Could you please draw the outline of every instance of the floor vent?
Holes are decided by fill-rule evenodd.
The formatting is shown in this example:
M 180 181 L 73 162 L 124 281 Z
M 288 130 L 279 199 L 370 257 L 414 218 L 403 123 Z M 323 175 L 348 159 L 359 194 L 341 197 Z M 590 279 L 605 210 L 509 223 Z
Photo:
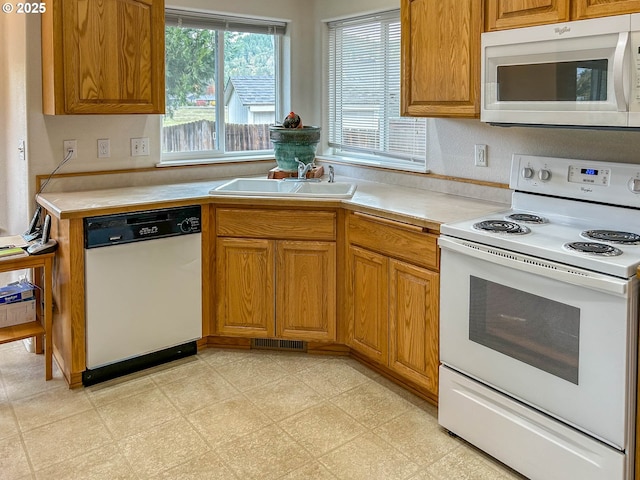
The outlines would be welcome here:
M 298 351 L 306 351 L 307 347 L 306 342 L 302 341 L 289 340 L 269 339 L 255 338 L 251 340 L 251 348 L 256 349 L 271 349 L 275 350 Z

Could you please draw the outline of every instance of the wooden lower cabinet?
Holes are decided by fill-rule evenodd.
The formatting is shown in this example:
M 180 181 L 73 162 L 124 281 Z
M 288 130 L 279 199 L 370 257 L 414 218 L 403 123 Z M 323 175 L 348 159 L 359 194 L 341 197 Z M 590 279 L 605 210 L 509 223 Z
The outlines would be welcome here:
M 389 289 L 389 259 L 383 255 L 357 247 L 351 246 L 349 250 L 349 256 L 350 268 L 352 277 L 348 288 L 352 307 L 348 314 L 348 335 L 350 347 L 378 363 L 386 365 L 388 361 L 389 325 L 388 317 Z
M 273 337 L 275 332 L 274 323 L 274 241 L 257 239 L 219 238 L 217 242 L 216 284 L 217 288 L 217 332 L 222 335 L 261 337 Z
M 439 341 L 438 329 L 439 276 L 436 272 L 352 245 L 349 249 L 349 266 L 351 276 L 348 288 L 351 300 L 348 316 L 348 339 L 350 347 L 372 361 L 388 368 L 402 377 L 427 390 L 435 400 L 438 391 Z
M 416 266 L 395 260 L 390 260 L 389 267 L 390 282 L 389 289 L 389 329 L 390 333 L 389 350 L 389 368 L 415 383 L 426 387 L 431 393 L 438 394 L 439 343 L 439 274 Z
M 336 328 L 336 244 L 331 242 L 289 241 L 277 241 L 276 246 L 276 313 L 275 320 L 277 338 L 324 341 L 335 340 Z
M 336 295 L 337 264 L 335 234 L 335 212 L 307 212 L 288 210 L 251 210 L 228 208 L 217 211 L 216 266 L 215 284 L 216 320 L 215 334 L 223 336 L 258 338 L 275 338 L 335 343 L 337 334 Z M 262 238 L 248 238 L 253 235 Z

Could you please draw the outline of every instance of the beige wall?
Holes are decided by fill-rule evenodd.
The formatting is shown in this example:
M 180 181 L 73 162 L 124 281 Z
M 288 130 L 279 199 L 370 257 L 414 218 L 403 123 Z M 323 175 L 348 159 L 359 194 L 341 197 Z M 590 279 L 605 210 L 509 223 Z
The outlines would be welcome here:
M 17 77 L 4 82 L 0 94 L 0 121 L 5 124 L 0 137 L 0 174 L 7 178 L 7 159 L 16 178 L 24 177 L 24 166 L 16 158 L 16 142 L 20 135 L 20 120 L 17 129 L 6 128 L 7 123 L 16 124 L 15 119 L 26 118 L 28 162 L 30 189 L 35 175 L 50 173 L 63 158 L 63 139 L 78 140 L 78 158 L 71 161 L 64 167 L 63 172 L 148 167 L 156 164 L 160 157 L 160 117 L 153 115 L 44 116 L 41 111 L 40 22 L 37 16 L 25 16 L 22 25 L 12 26 L 12 33 L 6 28 L 9 16 L 4 15 L 0 27 L 5 41 L 0 45 L 0 66 L 5 70 L 10 62 Z M 636 152 L 640 150 L 640 133 L 549 129 L 491 127 L 474 120 L 429 119 L 429 138 L 428 167 L 435 173 L 502 182 L 508 182 L 509 165 L 512 153 L 522 153 L 629 162 L 640 162 Z M 285 109 L 294 109 L 304 117 L 305 123 L 322 124 L 325 87 L 323 53 L 326 42 L 326 32 L 323 21 L 368 12 L 398 8 L 400 0 L 246 0 L 235 2 L 224 0 L 167 0 L 167 6 L 172 6 L 289 20 L 291 24 L 285 42 L 285 65 L 291 69 L 291 82 L 285 85 Z M 373 179 L 392 178 L 397 182 L 420 187 L 432 187 L 426 179 L 409 175 L 380 175 L 375 172 L 357 169 L 342 169 L 350 174 L 367 176 Z M 129 157 L 129 138 L 150 137 L 150 157 Z M 232 169 L 216 167 L 189 171 L 199 177 L 241 175 L 243 170 L 237 167 Z M 473 167 L 473 148 L 475 143 L 487 144 L 489 168 Z M 24 218 L 31 207 L 23 192 L 11 190 L 0 180 L 3 190 L 26 211 L 19 215 Z M 96 143 L 98 138 L 109 138 L 111 142 L 111 159 L 98 159 Z M 166 181 L 189 179 L 184 170 L 164 169 L 161 178 Z M 7 209 L 0 208 L 0 229 L 6 221 Z M 136 182 L 152 181 L 141 175 Z M 22 71 L 26 71 L 26 84 L 21 81 Z M 1 192 L 0 202 L 8 202 Z M 19 54 L 25 65 L 20 66 Z M 89 188 L 100 187 L 94 183 Z
M 511 159 L 513 153 L 635 163 L 640 163 L 640 132 L 626 131 L 606 131 L 520 127 L 507 128 L 490 126 L 477 120 L 429 119 L 428 124 L 428 167 L 431 172 L 445 175 L 508 183 Z M 361 13 L 399 8 L 399 0 L 371 0 L 367 1 L 319 0 L 314 3 L 317 20 L 328 20 Z M 433 188 L 425 178 L 401 178 L 404 176 L 383 174 L 350 168 L 343 172 L 354 175 L 362 175 L 374 180 L 392 181 L 418 187 L 422 186 Z M 488 148 L 488 168 L 474 167 L 474 144 L 486 144 Z M 326 43 L 326 38 L 320 34 L 316 41 Z
M 0 208 L 0 235 L 20 233 L 26 228 L 25 217 L 30 204 L 27 192 L 27 163 L 25 157 L 18 150 L 26 139 L 26 113 L 23 107 L 26 93 L 25 66 L 26 55 L 24 42 L 14 41 L 25 37 L 25 23 L 24 16 L 3 13 L 0 17 L 0 43 L 4 48 L 0 47 L 0 70 L 2 74 L 0 85 L 0 205 L 6 208 Z
M 0 17 L 0 46 L 9 46 L 10 48 L 0 48 L 0 203 L 0 235 L 10 235 L 22 233 L 26 229 L 28 210 L 32 204 L 29 198 L 27 189 L 28 167 L 26 159 L 18 150 L 26 137 L 26 113 L 23 107 L 25 100 L 25 54 L 23 42 L 14 42 L 14 38 L 23 38 L 25 34 L 25 23 L 23 17 L 3 13 Z M 23 272 L 16 271 L 0 274 L 0 285 L 16 280 Z
M 160 116 L 150 115 L 47 116 L 42 114 L 40 51 L 39 40 L 29 43 L 28 88 L 30 101 L 28 105 L 30 134 L 28 139 L 35 144 L 32 148 L 31 164 L 37 173 L 48 173 L 63 159 L 63 139 L 74 139 L 78 140 L 78 157 L 65 166 L 65 171 L 78 171 L 146 167 L 155 165 L 160 157 Z M 289 35 L 296 48 L 307 49 L 309 40 L 305 37 L 306 20 L 296 18 L 302 9 L 301 3 L 293 0 L 228 2 L 219 0 L 211 1 L 191 1 L 171 2 L 171 6 L 179 6 L 238 14 L 252 14 L 258 16 L 293 20 Z M 291 103 L 299 104 L 306 115 L 311 116 L 316 107 L 309 100 L 309 93 L 319 88 L 311 81 L 298 81 L 299 75 L 291 85 Z M 151 156 L 130 158 L 129 138 L 142 136 L 149 137 Z M 100 138 L 111 138 L 111 158 L 98 160 L 96 141 Z M 293 68 L 308 71 L 315 60 L 305 54 L 291 60 Z M 40 39 L 39 19 L 33 17 L 27 26 L 27 36 L 34 39 Z

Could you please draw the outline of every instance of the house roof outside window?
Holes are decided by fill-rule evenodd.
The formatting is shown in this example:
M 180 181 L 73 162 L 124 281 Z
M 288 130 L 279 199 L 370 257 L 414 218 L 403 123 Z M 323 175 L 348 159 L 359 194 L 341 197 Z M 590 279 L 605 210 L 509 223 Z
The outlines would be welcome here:
M 225 86 L 225 104 L 229 105 L 229 100 L 235 92 L 243 106 L 262 105 L 274 105 L 275 101 L 274 76 L 237 76 L 235 77 L 230 77 Z

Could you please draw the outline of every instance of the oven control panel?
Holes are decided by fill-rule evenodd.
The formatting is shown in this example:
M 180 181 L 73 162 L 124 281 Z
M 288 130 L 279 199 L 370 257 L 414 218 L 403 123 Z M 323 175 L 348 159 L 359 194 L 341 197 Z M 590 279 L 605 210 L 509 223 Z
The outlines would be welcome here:
M 569 166 L 568 179 L 569 182 L 593 185 L 608 186 L 611 172 L 611 170 L 607 168 L 596 168 L 589 166 L 580 165 L 580 166 L 573 165 Z
M 544 157 L 514 154 L 512 160 L 510 183 L 510 188 L 518 191 L 535 193 L 579 200 L 585 200 L 631 207 L 640 208 L 640 164 L 620 163 L 549 157 Z

